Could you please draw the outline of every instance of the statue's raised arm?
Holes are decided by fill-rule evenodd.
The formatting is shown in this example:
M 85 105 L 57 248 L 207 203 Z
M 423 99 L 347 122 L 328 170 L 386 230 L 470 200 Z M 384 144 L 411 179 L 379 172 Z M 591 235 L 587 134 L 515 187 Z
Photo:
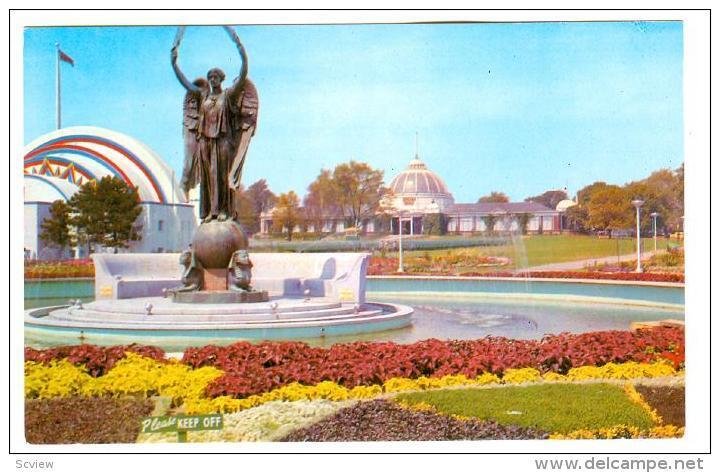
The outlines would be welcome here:
M 246 51 L 235 30 L 229 26 L 225 26 L 223 27 L 235 44 L 240 55 L 242 64 L 239 75 L 237 79 L 232 86 L 228 88 L 228 93 L 232 100 L 236 100 L 244 86 L 248 73 L 248 59 Z
M 193 93 L 200 93 L 201 89 L 188 80 L 177 64 L 178 54 L 178 49 L 183 36 L 185 28 L 183 25 L 178 28 L 171 52 L 171 62 L 175 75 L 186 90 Z

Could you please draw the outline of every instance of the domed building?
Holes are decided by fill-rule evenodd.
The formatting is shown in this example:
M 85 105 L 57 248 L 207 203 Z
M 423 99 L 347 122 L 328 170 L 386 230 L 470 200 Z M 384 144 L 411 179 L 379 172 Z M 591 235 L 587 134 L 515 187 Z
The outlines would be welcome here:
M 429 169 L 417 154 L 407 168 L 395 177 L 390 184 L 391 196 L 385 201 L 386 207 L 391 209 L 391 232 L 395 234 L 399 233 L 398 222 L 402 222 L 402 233 L 407 235 L 432 233 L 439 234 L 450 232 L 455 233 L 475 233 L 488 231 L 487 224 L 492 223 L 492 231 L 501 232 L 515 232 L 521 227 L 521 221 L 525 221 L 525 230 L 530 233 L 558 233 L 561 228 L 560 212 L 535 202 L 479 203 L 455 203 L 451 193 L 440 176 Z
M 394 178 L 389 185 L 390 195 L 384 202 L 384 206 L 392 209 L 391 228 L 392 233 L 399 233 L 398 222 L 402 221 L 403 227 L 401 231 L 405 234 L 414 234 L 423 233 L 423 216 L 431 214 L 435 215 L 443 213 L 450 206 L 454 203 L 453 197 L 441 177 L 429 169 L 417 154 L 414 159 L 409 163 L 408 167 Z
M 175 179 L 174 173 L 161 157 L 145 144 L 129 136 L 110 130 L 94 127 L 71 127 L 54 131 L 38 138 L 25 147 L 23 168 L 24 174 L 25 252 L 27 258 L 52 259 L 71 256 L 80 257 L 86 256 L 86 248 L 75 248 L 71 253 L 47 246 L 39 237 L 43 220 L 48 217 L 50 205 L 57 199 L 69 200 L 82 184 L 107 176 L 114 176 L 121 179 L 128 185 L 138 189 L 142 211 L 135 224 L 142 238 L 138 241 L 129 242 L 128 252 L 177 252 L 187 247 L 197 226 L 196 207 L 187 201 Z

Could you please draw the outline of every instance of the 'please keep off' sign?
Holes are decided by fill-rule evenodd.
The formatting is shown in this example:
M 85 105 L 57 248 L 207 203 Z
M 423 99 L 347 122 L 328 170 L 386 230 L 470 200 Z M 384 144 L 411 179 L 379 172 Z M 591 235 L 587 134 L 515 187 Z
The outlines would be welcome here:
M 185 441 L 186 432 L 191 431 L 214 430 L 221 430 L 223 427 L 223 418 L 222 414 L 212 414 L 210 415 L 190 415 L 162 416 L 148 417 L 143 419 L 141 424 L 143 433 L 177 432 L 179 441 Z

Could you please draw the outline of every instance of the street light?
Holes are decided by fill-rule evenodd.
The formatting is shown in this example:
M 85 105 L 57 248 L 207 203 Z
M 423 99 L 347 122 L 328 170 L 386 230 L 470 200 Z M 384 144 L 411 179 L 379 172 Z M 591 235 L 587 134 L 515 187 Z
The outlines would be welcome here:
M 638 198 L 637 198 L 632 201 L 632 205 L 636 207 L 636 227 L 637 249 L 637 262 L 636 273 L 642 273 L 641 258 L 641 251 L 640 228 L 640 209 L 645 202 Z
M 653 225 L 654 245 L 654 251 L 657 252 L 657 217 L 659 216 L 658 212 L 653 212 L 649 215 L 653 218 Z
M 402 220 L 402 214 L 398 212 L 399 232 L 398 248 L 399 252 L 398 267 L 397 273 L 404 273 L 403 263 L 403 259 L 402 238 L 402 227 L 403 229 Z

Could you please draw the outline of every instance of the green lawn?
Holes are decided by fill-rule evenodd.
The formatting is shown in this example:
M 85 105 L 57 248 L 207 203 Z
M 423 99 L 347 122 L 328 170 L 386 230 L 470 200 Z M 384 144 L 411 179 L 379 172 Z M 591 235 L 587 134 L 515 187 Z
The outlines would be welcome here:
M 629 254 L 635 252 L 635 239 L 603 239 L 592 236 L 574 235 L 537 235 L 517 238 L 513 244 L 498 246 L 477 247 L 457 249 L 448 249 L 409 251 L 404 253 L 406 258 L 447 255 L 451 252 L 461 251 L 470 256 L 476 255 L 501 256 L 510 258 L 512 262 L 510 269 L 554 263 Z M 653 249 L 653 239 L 644 237 L 643 241 L 645 250 Z M 665 248 L 665 240 L 658 239 L 658 249 Z M 488 271 L 498 270 L 495 268 Z
M 555 433 L 567 433 L 581 429 L 592 429 L 607 428 L 619 425 L 635 426 L 641 429 L 648 429 L 654 426 L 652 419 L 641 407 L 631 401 L 624 392 L 621 386 L 609 384 L 548 384 L 541 385 L 480 389 L 465 389 L 445 390 L 411 393 L 398 395 L 397 399 L 413 404 L 422 402 L 432 405 L 441 413 L 479 418 L 483 420 L 493 420 L 506 425 L 517 425 L 536 428 Z

